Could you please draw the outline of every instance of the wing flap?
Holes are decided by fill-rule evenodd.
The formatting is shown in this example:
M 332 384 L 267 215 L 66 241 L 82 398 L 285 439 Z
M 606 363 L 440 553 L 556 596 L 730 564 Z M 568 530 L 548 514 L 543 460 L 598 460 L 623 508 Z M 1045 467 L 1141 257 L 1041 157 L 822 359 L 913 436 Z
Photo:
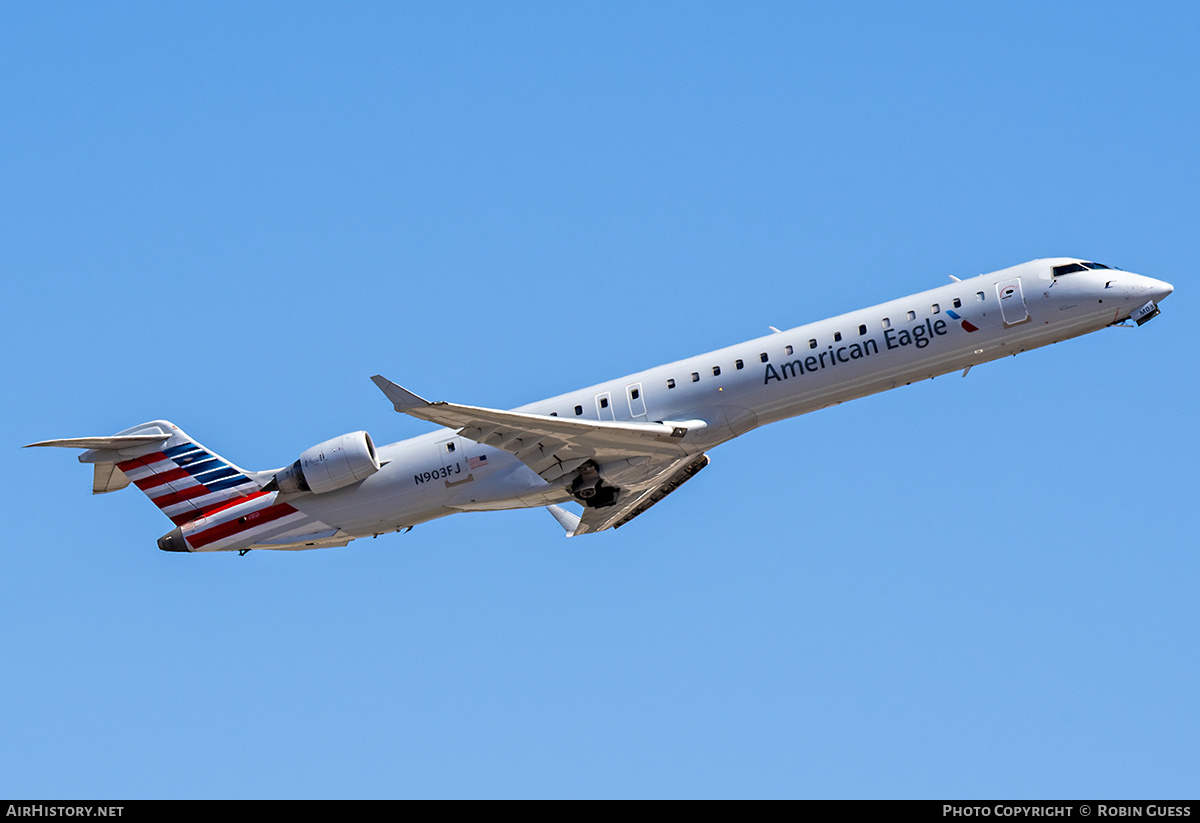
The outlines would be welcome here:
M 687 460 L 675 463 L 656 476 L 657 482 L 642 491 L 629 495 L 615 506 L 599 509 L 586 509 L 572 536 L 601 531 L 610 528 L 619 528 L 655 505 L 712 462 L 705 453 Z

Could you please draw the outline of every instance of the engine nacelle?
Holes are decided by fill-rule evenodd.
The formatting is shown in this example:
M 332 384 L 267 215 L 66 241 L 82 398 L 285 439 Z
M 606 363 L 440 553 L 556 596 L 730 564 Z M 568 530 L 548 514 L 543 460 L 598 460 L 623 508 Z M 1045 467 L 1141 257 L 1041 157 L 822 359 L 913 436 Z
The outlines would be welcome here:
M 358 482 L 378 471 L 380 466 L 374 445 L 369 435 L 363 430 L 335 438 L 310 448 L 303 452 L 298 460 L 289 467 L 278 472 L 269 487 L 273 486 L 283 493 L 306 491 L 319 494 L 342 488 Z

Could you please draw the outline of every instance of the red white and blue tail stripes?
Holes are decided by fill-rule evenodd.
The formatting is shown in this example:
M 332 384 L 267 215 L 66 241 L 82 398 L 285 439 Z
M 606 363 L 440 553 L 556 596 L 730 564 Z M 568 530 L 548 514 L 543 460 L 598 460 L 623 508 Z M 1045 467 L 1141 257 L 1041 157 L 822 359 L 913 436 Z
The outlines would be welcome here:
M 307 521 L 307 516 L 285 503 L 276 503 L 277 492 L 261 492 L 233 501 L 201 518 L 182 526 L 181 533 L 192 551 L 217 551 L 248 546 L 256 540 L 269 534 L 275 534 L 289 525 Z
M 258 484 L 245 474 L 192 441 L 188 440 L 147 455 L 119 463 L 117 467 L 177 525 L 183 525 L 249 495 L 261 492 Z M 181 439 L 177 434 L 169 443 Z
M 215 551 L 245 547 L 263 537 L 277 534 L 305 523 L 308 517 L 287 503 L 276 503 L 277 492 L 264 491 L 250 475 L 193 441 L 175 426 L 160 420 L 156 425 L 169 428 L 172 435 L 160 450 L 117 463 L 117 467 L 180 528 L 180 533 L 190 551 Z

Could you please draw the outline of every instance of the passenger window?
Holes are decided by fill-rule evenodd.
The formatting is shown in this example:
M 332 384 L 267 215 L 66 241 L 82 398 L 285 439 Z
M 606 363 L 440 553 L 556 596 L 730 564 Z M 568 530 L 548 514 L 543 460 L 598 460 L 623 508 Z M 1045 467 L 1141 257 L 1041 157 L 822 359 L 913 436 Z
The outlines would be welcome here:
M 582 415 L 583 411 L 582 407 L 581 405 L 577 405 L 574 407 L 574 411 L 577 416 Z
M 867 331 L 867 326 L 864 324 L 860 324 L 859 328 L 859 332 L 860 336 L 866 335 Z
M 907 320 L 912 321 L 916 319 L 916 316 L 915 311 L 908 311 L 907 314 Z
M 940 305 L 937 303 L 933 303 L 931 306 L 931 313 L 936 314 L 940 313 Z
M 735 361 L 735 365 L 737 370 L 740 370 L 744 368 L 744 364 L 742 360 L 740 359 L 739 359 Z
M 842 340 L 842 336 L 841 332 L 835 332 L 834 336 L 834 340 L 835 342 L 839 342 Z
M 768 362 L 768 354 L 764 352 L 765 353 L 760 353 L 760 361 L 764 363 Z
M 789 345 L 785 347 L 785 354 L 789 356 L 793 354 L 793 346 Z
M 953 303 L 954 308 L 961 308 L 961 299 L 957 298 L 954 298 Z
M 977 302 L 985 302 L 985 296 L 984 292 L 977 292 L 976 295 Z
M 816 339 L 810 339 L 809 342 L 809 347 L 810 349 L 814 349 L 816 348 L 818 344 Z
M 631 398 L 635 400 L 639 398 L 640 394 L 640 390 L 636 388 L 631 390 Z
M 881 324 L 882 328 L 886 329 L 891 327 L 890 319 L 886 317 L 882 319 Z
M 667 381 L 667 385 L 668 389 L 672 389 L 675 388 L 675 380 L 673 379 L 668 379 Z
M 694 372 L 691 376 L 692 380 L 692 382 L 698 382 L 700 379 L 699 373 Z
M 719 366 L 714 366 L 712 370 L 714 376 L 719 376 L 721 372 L 721 370 Z
M 607 397 L 602 397 L 600 401 L 600 408 L 607 408 L 609 404 L 609 401 Z

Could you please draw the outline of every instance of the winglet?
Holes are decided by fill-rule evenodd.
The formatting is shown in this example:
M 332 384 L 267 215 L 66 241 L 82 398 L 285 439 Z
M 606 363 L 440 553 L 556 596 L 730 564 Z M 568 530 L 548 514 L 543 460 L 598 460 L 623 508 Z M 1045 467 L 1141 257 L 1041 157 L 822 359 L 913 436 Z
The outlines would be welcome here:
M 379 375 L 375 375 L 370 378 L 393 404 L 395 411 L 405 413 L 415 408 L 431 405 L 428 401 Z

